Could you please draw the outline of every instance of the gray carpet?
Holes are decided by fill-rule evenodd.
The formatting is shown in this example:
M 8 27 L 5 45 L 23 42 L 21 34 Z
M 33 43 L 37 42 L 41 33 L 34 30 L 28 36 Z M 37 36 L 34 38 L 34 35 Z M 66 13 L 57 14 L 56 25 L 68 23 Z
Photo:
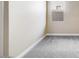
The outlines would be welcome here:
M 34 47 L 28 54 L 23 57 L 26 58 L 79 58 L 79 37 L 71 37 L 73 36 L 69 37 L 65 37 L 67 36 L 60 37 L 56 36 L 57 37 L 50 36 L 48 36 L 45 38 Z

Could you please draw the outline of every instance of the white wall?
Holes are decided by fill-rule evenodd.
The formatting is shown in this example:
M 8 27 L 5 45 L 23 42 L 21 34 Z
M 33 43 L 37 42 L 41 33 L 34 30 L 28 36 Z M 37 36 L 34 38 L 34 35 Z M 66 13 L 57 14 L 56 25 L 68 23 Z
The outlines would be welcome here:
M 35 2 L 33 1 L 29 2 L 25 1 L 27 2 L 23 1 L 25 2 L 21 1 L 22 2 L 18 1 L 20 2 L 15 2 L 11 1 L 13 2 L 9 2 L 9 56 L 17 56 L 18 55 L 26 49 L 36 41 L 40 39 L 39 38 L 43 36 L 45 28 L 45 21 L 46 23 L 45 19 L 46 17 L 45 16 L 46 12 L 45 7 L 45 2 Z
M 76 2 L 70 1 L 72 2 L 68 1 L 64 2 L 65 1 L 61 2 L 54 1 L 52 2 L 48 2 L 48 33 L 63 33 L 67 34 L 65 33 L 70 34 L 79 34 L 79 25 L 78 27 L 79 23 L 79 2 L 78 1 Z M 58 6 L 58 4 L 62 6 L 64 13 L 64 21 L 53 21 L 52 16 L 52 12 L 54 9 L 57 4 Z
M 0 1 L 0 57 L 3 57 L 3 3 L 4 2 Z

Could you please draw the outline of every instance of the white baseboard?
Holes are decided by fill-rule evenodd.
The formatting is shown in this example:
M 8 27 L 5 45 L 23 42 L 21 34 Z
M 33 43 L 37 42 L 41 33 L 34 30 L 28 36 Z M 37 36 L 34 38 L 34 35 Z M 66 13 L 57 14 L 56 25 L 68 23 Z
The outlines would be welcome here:
M 66 34 L 60 33 L 62 34 L 56 33 L 47 33 L 46 36 L 79 36 L 79 34 Z
M 19 55 L 16 57 L 14 58 L 21 58 L 25 55 L 34 47 L 43 39 L 47 36 L 45 34 L 43 37 L 38 40 L 28 48 Z

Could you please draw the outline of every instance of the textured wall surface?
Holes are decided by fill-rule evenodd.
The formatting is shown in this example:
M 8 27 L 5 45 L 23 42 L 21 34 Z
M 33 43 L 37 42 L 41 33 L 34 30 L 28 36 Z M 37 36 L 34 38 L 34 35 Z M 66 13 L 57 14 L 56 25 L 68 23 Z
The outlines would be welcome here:
M 44 2 L 40 2 L 42 1 L 38 2 L 34 2 L 34 1 L 29 2 L 25 1 L 27 2 L 23 1 L 25 2 L 21 1 L 22 2 L 18 1 L 20 2 L 15 2 L 11 1 L 13 2 L 9 2 L 9 56 L 17 56 L 18 55 L 26 49 L 31 45 L 42 37 L 44 33 L 46 20 L 45 17 L 46 19 L 46 7 L 45 9 L 46 5 L 45 7 L 46 3 Z
M 79 23 L 79 2 L 74 2 L 76 1 L 72 2 L 74 1 L 65 1 L 67 2 L 62 1 L 58 2 L 59 1 L 55 1 L 51 2 L 48 2 L 48 33 L 62 33 L 67 34 L 65 33 L 70 34 L 76 34 L 74 33 L 79 34 L 79 25 L 78 27 Z M 64 21 L 53 21 L 52 14 L 53 9 L 55 11 L 57 10 L 55 9 L 57 5 L 61 5 L 61 9 L 64 13 Z

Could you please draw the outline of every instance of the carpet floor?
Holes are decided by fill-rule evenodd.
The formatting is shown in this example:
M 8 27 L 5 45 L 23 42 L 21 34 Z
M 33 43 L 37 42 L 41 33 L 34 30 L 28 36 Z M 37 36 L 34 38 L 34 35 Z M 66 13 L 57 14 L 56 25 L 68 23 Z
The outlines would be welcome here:
M 66 36 L 48 36 L 46 37 L 33 48 L 29 53 L 24 56 L 24 58 L 79 58 L 79 37 L 74 36 L 76 37 L 68 36 L 70 37 Z

